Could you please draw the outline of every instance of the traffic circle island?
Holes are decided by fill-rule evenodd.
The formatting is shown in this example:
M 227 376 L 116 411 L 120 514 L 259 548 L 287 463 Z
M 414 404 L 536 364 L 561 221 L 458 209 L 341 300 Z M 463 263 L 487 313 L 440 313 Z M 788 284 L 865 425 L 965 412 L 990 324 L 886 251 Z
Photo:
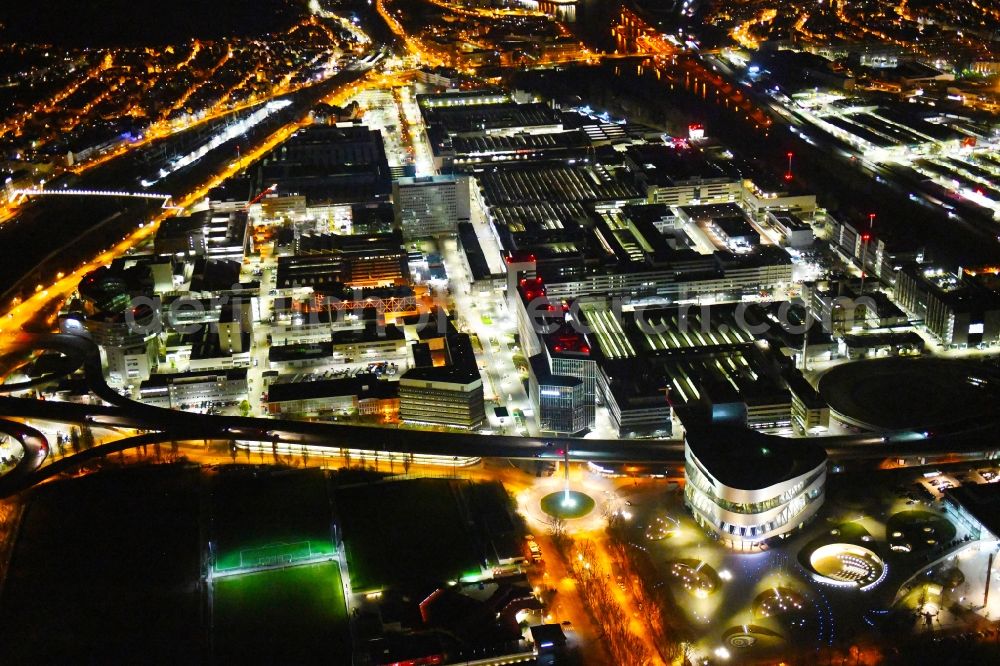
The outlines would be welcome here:
M 550 517 L 567 520 L 582 518 L 590 514 L 595 507 L 595 500 L 584 492 L 572 490 L 551 493 L 541 498 L 540 503 L 542 511 Z

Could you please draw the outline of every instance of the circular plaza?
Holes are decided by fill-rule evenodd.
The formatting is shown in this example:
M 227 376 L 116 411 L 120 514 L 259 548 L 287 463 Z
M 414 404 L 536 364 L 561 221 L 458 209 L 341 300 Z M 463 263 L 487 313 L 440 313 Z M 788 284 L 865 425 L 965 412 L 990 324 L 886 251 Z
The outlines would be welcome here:
M 784 643 L 783 637 L 777 632 L 763 626 L 752 624 L 744 624 L 732 627 L 723 633 L 723 641 L 725 645 L 739 651 L 745 651 L 752 648 L 757 649 L 764 649 L 773 648 Z
M 885 565 L 879 556 L 871 550 L 859 545 L 844 543 L 830 543 L 815 549 L 809 556 L 810 567 L 820 580 L 831 584 L 849 587 L 868 588 L 880 581 L 885 571 Z
M 795 589 L 785 586 L 777 586 L 768 589 L 759 594 L 753 601 L 752 612 L 755 619 L 778 617 L 790 615 L 800 615 L 806 610 L 807 603 L 804 597 Z
M 888 521 L 886 527 L 887 536 L 890 547 L 894 552 L 917 553 L 931 550 L 954 539 L 956 532 L 954 525 L 944 517 L 938 514 L 921 510 L 906 510 L 893 515 Z

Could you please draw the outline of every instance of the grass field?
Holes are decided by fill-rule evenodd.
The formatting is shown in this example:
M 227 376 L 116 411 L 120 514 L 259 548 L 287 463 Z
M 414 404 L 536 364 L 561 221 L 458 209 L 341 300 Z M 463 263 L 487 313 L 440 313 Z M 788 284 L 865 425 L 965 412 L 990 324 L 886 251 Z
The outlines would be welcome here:
M 944 516 L 924 510 L 906 510 L 893 515 L 886 524 L 886 532 L 891 547 L 898 552 L 918 553 L 933 549 L 954 539 L 956 532 L 954 525 Z
M 255 470 L 235 469 L 222 472 L 212 479 L 212 528 L 216 573 L 223 573 L 241 569 L 287 564 L 334 554 L 334 548 L 330 532 L 331 514 L 325 479 L 321 470 Z
M 479 558 L 474 539 L 466 528 L 454 495 L 453 484 L 463 483 L 444 479 L 420 479 L 339 489 L 335 496 L 343 531 L 352 590 L 360 591 L 416 582 L 450 580 L 472 572 L 479 573 Z
M 313 663 L 343 664 L 350 663 L 350 647 L 346 609 L 338 566 L 334 561 L 220 578 L 214 582 L 214 600 L 213 617 L 215 662 L 222 663 Z
M 196 584 L 199 574 L 198 469 L 176 465 L 104 471 L 84 477 L 47 483 L 33 492 L 12 557 L 0 606 L 4 631 L 1 663 L 196 663 L 200 660 L 203 634 L 199 621 L 200 596 Z

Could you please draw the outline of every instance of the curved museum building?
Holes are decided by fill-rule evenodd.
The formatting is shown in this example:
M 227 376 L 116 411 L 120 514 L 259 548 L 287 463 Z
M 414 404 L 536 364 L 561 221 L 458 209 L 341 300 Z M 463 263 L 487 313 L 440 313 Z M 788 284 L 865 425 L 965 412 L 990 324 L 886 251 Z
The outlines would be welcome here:
M 699 525 L 725 545 L 738 550 L 749 551 L 761 548 L 766 540 L 783 536 L 801 527 L 816 514 L 823 502 L 827 457 L 823 448 L 806 439 L 792 439 L 769 436 L 742 428 L 716 427 L 688 431 L 685 441 L 685 501 Z

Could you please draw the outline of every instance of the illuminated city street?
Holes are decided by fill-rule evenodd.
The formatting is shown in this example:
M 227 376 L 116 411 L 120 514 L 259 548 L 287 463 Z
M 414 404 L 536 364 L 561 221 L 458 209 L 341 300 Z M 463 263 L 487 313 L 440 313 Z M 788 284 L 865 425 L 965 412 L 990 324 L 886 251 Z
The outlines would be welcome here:
M 0 9 L 0 506 L 0 616 L 10 663 L 263 663 L 680 666 L 731 664 L 989 664 L 1000 660 L 1000 212 L 1000 11 L 980 0 L 893 2 L 518 0 L 215 0 L 195 6 L 49 1 L 40 13 L 20 5 Z

